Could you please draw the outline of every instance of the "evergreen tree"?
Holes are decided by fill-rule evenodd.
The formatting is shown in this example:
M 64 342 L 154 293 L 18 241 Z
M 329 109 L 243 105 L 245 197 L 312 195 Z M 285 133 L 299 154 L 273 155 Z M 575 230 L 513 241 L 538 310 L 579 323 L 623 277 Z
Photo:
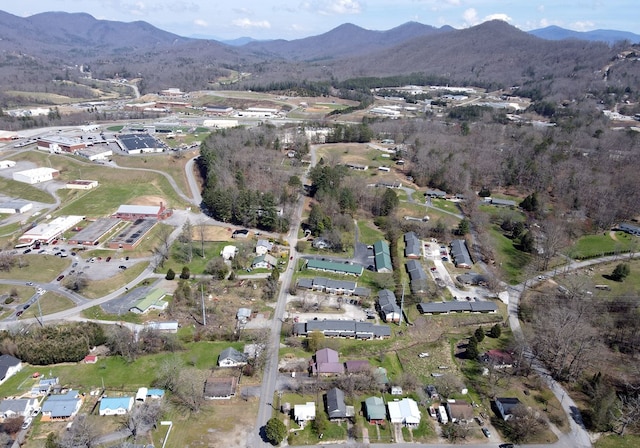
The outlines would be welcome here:
M 281 420 L 276 417 L 273 417 L 267 421 L 265 428 L 265 434 L 268 441 L 274 445 L 279 445 L 285 437 L 287 433 L 287 429 L 285 425 Z
M 619 263 L 615 268 L 611 275 L 611 278 L 616 281 L 621 282 L 630 274 L 630 268 L 628 264 L 624 263 Z
M 170 268 L 167 272 L 166 277 L 165 275 L 166 280 L 174 280 L 175 278 L 175 272 L 171 269 Z
M 476 339 L 478 342 L 482 342 L 483 341 L 485 337 L 485 333 L 482 327 L 480 326 L 475 330 L 474 335 Z
M 499 324 L 496 324 L 492 326 L 489 333 L 490 337 L 495 338 L 499 338 L 501 335 L 501 328 Z
M 473 360 L 477 359 L 479 354 L 478 352 L 478 348 L 477 346 L 478 342 L 475 336 L 471 336 L 467 345 L 466 351 L 466 355 L 467 359 Z
M 180 276 L 181 279 L 185 279 L 185 280 L 190 278 L 190 271 L 188 267 L 186 266 L 185 265 L 182 269 Z

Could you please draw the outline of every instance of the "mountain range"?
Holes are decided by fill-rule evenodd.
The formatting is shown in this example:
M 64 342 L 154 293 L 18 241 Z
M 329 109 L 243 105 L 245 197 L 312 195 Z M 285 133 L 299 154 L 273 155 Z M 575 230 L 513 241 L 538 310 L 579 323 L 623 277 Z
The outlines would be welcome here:
M 361 77 L 392 76 L 420 73 L 442 77 L 457 83 L 542 86 L 546 89 L 564 88 L 564 79 L 590 79 L 614 57 L 617 50 L 607 43 L 588 41 L 599 36 L 609 42 L 619 35 L 628 40 L 635 35 L 607 31 L 566 35 L 569 39 L 558 41 L 566 30 L 553 27 L 540 30 L 547 38 L 536 37 L 536 32 L 526 33 L 502 21 L 490 21 L 471 28 L 458 30 L 447 26 L 437 28 L 412 21 L 386 31 L 367 30 L 352 24 L 344 24 L 324 34 L 295 40 L 256 41 L 249 38 L 227 44 L 214 40 L 188 38 L 164 31 L 142 21 L 128 23 L 95 19 L 90 14 L 51 12 L 23 18 L 0 11 L 0 90 L 57 91 L 50 85 L 52 79 L 66 79 L 76 66 L 89 66 L 94 77 L 103 78 L 118 76 L 142 78 L 141 91 L 152 91 L 168 87 L 180 87 L 186 90 L 208 88 L 211 82 L 238 71 L 251 73 L 251 77 L 240 86 L 248 87 L 283 81 L 307 81 Z M 0 93 L 0 106 L 12 102 Z

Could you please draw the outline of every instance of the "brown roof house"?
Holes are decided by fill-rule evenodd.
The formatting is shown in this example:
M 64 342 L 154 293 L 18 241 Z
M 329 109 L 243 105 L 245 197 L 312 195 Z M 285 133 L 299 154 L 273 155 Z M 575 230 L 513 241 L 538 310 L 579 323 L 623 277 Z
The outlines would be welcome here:
M 323 348 L 325 349 L 318 350 L 315 355 L 315 363 L 312 364 L 312 373 L 316 375 L 322 375 L 327 376 L 336 375 L 344 373 L 344 364 L 340 362 L 338 352 L 329 348 Z
M 473 409 L 471 405 L 467 402 L 463 400 L 454 400 L 452 401 L 448 401 L 445 406 L 449 419 L 453 423 L 467 423 L 473 421 Z

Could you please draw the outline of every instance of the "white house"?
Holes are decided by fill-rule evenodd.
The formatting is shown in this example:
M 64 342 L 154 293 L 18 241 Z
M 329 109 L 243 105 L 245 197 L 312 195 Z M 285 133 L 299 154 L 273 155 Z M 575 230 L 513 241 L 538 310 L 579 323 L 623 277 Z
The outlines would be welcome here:
M 100 403 L 99 414 L 101 416 L 124 415 L 128 413 L 132 409 L 134 401 L 134 397 L 106 397 L 101 399 Z
M 390 420 L 393 423 L 400 423 L 406 426 L 416 426 L 420 424 L 421 416 L 417 403 L 413 399 L 405 398 L 398 401 L 392 401 L 387 404 Z
M 273 248 L 273 243 L 267 240 L 261 239 L 260 238 L 257 242 L 256 246 L 255 251 L 257 255 L 264 255 L 271 251 Z
M 303 427 L 309 421 L 315 420 L 316 414 L 316 402 L 308 402 L 305 404 L 294 405 L 294 418 L 297 424 Z
M 229 260 L 233 259 L 238 252 L 238 250 L 236 246 L 230 245 L 226 245 L 228 246 L 224 246 L 223 250 L 220 253 L 224 260 Z
M 0 384 L 4 383 L 7 379 L 14 375 L 21 370 L 23 366 L 21 360 L 8 354 L 0 355 Z
M 247 364 L 247 357 L 245 354 L 238 351 L 232 347 L 228 347 L 221 352 L 218 359 L 218 366 L 223 367 L 235 367 L 242 366 Z
M 253 260 L 251 267 L 254 268 L 260 268 L 271 269 L 277 265 L 277 259 L 269 254 L 265 254 L 257 257 Z
M 3 419 L 13 418 L 21 416 L 26 418 L 30 416 L 32 411 L 39 408 L 37 399 L 31 399 L 23 398 L 21 399 L 7 399 L 0 401 L 0 417 Z

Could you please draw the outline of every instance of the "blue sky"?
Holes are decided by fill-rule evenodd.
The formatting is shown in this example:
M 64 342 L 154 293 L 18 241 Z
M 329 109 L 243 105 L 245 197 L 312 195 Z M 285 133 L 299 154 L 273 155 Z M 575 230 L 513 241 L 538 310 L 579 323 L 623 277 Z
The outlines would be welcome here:
M 408 21 L 415 21 L 434 26 L 450 25 L 456 28 L 465 28 L 493 18 L 502 19 L 525 31 L 555 25 L 574 30 L 613 29 L 640 33 L 640 13 L 637 0 L 236 0 L 232 1 L 220 0 L 23 0 L 0 6 L 5 11 L 22 17 L 47 11 L 86 12 L 99 19 L 122 21 L 144 20 L 159 28 L 184 36 L 203 35 L 226 39 L 248 36 L 259 39 L 283 38 L 289 40 L 323 33 L 343 23 L 353 23 L 364 28 L 376 30 L 387 30 Z

